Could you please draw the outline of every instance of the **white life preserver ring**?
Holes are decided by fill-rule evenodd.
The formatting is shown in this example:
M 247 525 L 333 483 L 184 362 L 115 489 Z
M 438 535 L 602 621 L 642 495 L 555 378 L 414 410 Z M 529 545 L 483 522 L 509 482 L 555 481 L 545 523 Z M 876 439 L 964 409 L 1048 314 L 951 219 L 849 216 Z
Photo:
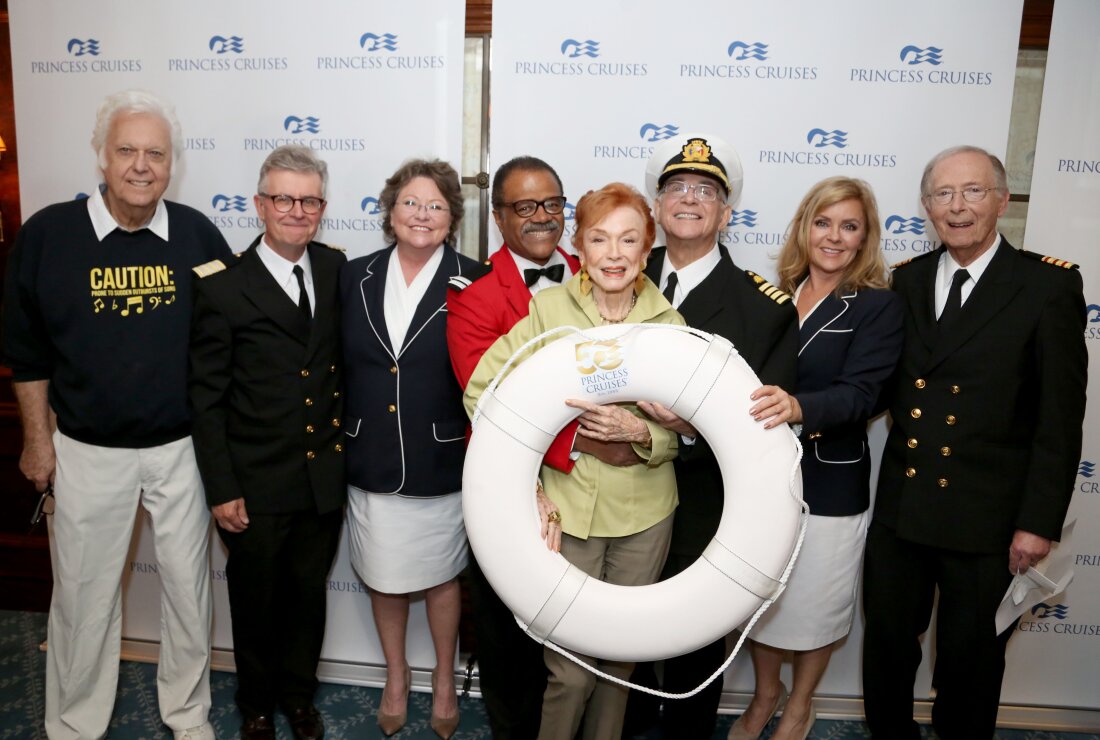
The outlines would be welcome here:
M 534 638 L 604 659 L 633 661 L 656 660 L 689 652 L 726 635 L 782 590 L 781 580 L 798 540 L 801 506 L 798 441 L 785 424 L 767 431 L 748 414 L 750 394 L 761 382 L 727 340 L 680 327 L 652 324 L 590 328 L 550 343 L 518 365 L 496 389 L 491 384 L 480 400 L 463 474 L 463 505 L 467 534 L 479 564 L 494 589 Z M 724 506 L 717 533 L 700 559 L 675 577 L 644 587 L 615 586 L 590 577 L 547 548 L 539 535 L 534 489 L 542 458 L 555 437 L 578 413 L 563 402 L 568 398 L 584 398 L 606 403 L 652 400 L 669 407 L 698 428 L 714 452 L 724 476 Z

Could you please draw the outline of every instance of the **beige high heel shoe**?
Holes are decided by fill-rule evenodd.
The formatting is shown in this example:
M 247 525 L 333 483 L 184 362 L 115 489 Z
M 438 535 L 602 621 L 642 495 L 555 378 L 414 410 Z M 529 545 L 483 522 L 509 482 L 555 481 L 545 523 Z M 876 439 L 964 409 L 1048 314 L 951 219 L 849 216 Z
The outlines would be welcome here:
M 448 740 L 453 736 L 456 731 L 460 721 L 460 714 L 456 707 L 455 715 L 451 717 L 446 717 L 436 714 L 434 698 L 437 693 L 436 685 L 438 668 L 432 672 L 432 681 L 433 703 L 430 725 L 433 731 L 443 740 Z
M 381 709 L 381 702 L 376 717 L 377 723 L 383 734 L 387 737 L 394 735 L 402 729 L 407 721 L 407 710 L 408 696 L 411 685 L 411 668 L 406 664 L 405 673 L 406 683 L 404 707 L 401 712 L 393 714 L 384 713 Z
M 784 707 L 789 695 L 786 687 L 781 681 L 780 685 L 781 689 L 780 693 L 770 711 L 767 718 L 758 732 L 749 731 L 744 724 L 744 714 L 742 714 L 732 726 L 726 740 L 756 740 L 767 725 L 779 710 Z

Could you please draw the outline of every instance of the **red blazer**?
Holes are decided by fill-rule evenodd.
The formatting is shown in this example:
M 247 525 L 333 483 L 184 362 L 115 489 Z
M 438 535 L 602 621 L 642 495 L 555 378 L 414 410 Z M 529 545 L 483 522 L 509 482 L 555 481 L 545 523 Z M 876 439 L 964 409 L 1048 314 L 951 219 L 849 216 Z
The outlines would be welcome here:
M 460 386 L 464 388 L 485 351 L 501 336 L 505 334 L 521 319 L 527 316 L 532 295 L 505 244 L 488 258 L 484 273 L 471 275 L 470 280 L 452 279 L 447 298 L 447 340 L 452 365 Z M 544 463 L 564 472 L 569 472 L 574 464 L 569 457 L 576 431 L 576 422 L 572 422 L 560 433 L 546 454 Z M 574 274 L 580 269 L 579 260 L 558 247 L 558 251 L 564 256 Z

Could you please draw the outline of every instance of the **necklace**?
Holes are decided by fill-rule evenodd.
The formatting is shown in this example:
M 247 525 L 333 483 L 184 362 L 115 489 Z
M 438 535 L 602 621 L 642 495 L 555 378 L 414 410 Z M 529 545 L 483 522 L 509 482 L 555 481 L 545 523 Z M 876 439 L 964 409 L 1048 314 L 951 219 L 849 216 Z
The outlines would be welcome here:
M 626 312 L 622 317 L 615 319 L 610 318 L 604 315 L 597 304 L 597 311 L 604 322 L 608 324 L 619 324 L 623 322 L 630 312 L 635 307 L 637 300 L 637 293 L 634 292 L 631 299 L 630 306 Z

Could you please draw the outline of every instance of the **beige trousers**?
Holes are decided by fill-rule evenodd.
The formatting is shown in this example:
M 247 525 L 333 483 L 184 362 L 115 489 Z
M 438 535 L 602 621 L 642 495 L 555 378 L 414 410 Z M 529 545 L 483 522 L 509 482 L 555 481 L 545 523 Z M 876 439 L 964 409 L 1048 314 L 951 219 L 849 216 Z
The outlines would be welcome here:
M 627 687 L 597 677 L 592 673 L 550 649 L 544 649 L 544 657 L 549 673 L 543 704 L 539 740 L 573 740 L 582 728 L 581 740 L 620 740 L 628 694 Z M 630 586 L 648 585 L 657 581 L 667 555 L 672 530 L 672 515 L 649 528 L 629 536 L 612 538 L 592 537 L 585 540 L 567 535 L 562 536 L 561 553 L 571 563 L 589 575 L 612 584 Z M 630 678 L 634 664 L 576 655 L 580 659 L 604 672 L 625 680 Z

